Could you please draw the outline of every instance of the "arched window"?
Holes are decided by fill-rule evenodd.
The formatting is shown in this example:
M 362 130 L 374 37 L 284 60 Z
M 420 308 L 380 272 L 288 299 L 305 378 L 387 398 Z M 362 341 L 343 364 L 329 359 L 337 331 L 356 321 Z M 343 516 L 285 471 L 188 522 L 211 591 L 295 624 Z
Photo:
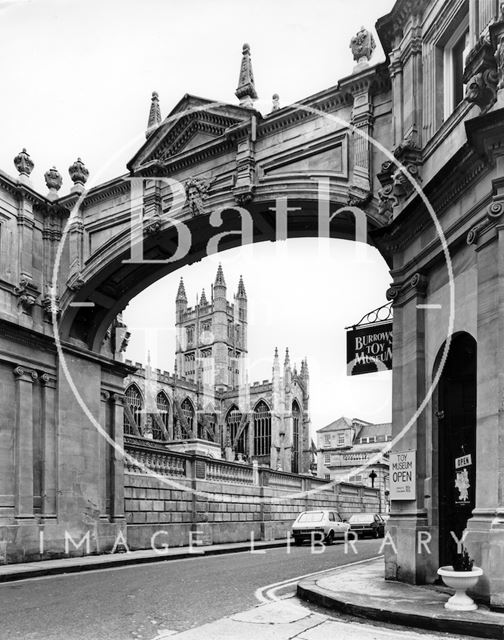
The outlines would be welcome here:
M 181 406 L 182 412 L 185 417 L 189 431 L 191 435 L 194 433 L 194 418 L 195 412 L 192 404 L 188 397 L 183 402 Z
M 208 440 L 212 442 L 216 442 L 216 427 L 217 419 L 215 414 L 205 414 L 201 417 L 201 421 L 198 422 L 198 438 Z
M 169 408 L 169 402 L 164 392 L 160 392 L 157 394 L 156 401 L 157 413 L 155 417 L 152 421 L 152 433 L 154 439 L 163 439 L 164 435 L 160 424 L 164 426 L 166 432 L 168 432 Z
M 242 414 L 236 406 L 233 406 L 229 411 L 226 418 L 226 423 L 230 436 L 231 442 L 231 446 L 234 446 L 235 453 L 241 453 L 245 455 L 247 454 L 248 425 L 245 426 L 239 437 L 235 447 L 234 444 L 242 419 Z
M 257 456 L 270 455 L 271 443 L 271 414 L 268 407 L 265 402 L 261 400 L 256 406 L 254 412 L 254 455 Z
M 125 410 L 123 424 L 125 434 L 134 435 L 136 434 L 135 428 L 131 423 L 131 418 L 133 419 L 139 433 L 141 433 L 141 424 L 142 406 L 143 406 L 141 394 L 137 386 L 133 384 L 127 388 L 125 395 Z M 132 416 L 128 419 L 128 412 Z
M 292 462 L 291 466 L 292 472 L 297 473 L 299 472 L 299 457 L 300 449 L 299 445 L 300 427 L 301 413 L 298 402 L 295 399 L 292 404 L 293 432 Z

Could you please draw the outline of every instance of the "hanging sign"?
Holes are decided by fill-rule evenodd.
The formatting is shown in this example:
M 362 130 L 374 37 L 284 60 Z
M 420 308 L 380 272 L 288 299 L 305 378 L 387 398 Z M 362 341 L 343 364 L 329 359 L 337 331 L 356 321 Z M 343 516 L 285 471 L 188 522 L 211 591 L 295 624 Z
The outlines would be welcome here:
M 410 450 L 402 452 L 391 452 L 389 456 L 390 468 L 390 500 L 416 500 L 416 450 Z
M 472 459 L 471 454 L 466 454 L 468 455 L 465 455 L 455 459 L 455 469 L 461 469 L 472 465 Z
M 347 329 L 347 375 L 352 376 L 392 369 L 392 321 L 379 322 L 353 327 Z

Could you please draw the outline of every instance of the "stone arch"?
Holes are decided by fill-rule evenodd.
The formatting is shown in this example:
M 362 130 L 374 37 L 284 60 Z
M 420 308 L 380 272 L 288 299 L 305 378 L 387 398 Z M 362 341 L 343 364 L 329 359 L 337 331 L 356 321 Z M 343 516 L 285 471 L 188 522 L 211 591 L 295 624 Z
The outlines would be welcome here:
M 218 246 L 219 252 L 252 242 L 261 242 L 304 237 L 327 237 L 362 241 L 362 216 L 367 220 L 367 238 L 369 244 L 374 245 L 372 231 L 384 224 L 374 212 L 374 205 L 367 205 L 366 214 L 359 217 L 345 202 L 347 191 L 340 186 L 328 194 L 331 220 L 320 223 L 319 196 L 315 183 L 308 188 L 304 177 L 299 177 L 299 185 L 294 179 L 277 192 L 283 198 L 293 194 L 288 206 L 297 211 L 288 217 L 287 231 L 277 220 L 275 212 L 277 191 L 273 189 L 255 198 L 246 208 L 237 206 L 233 199 L 219 211 L 221 225 L 216 226 L 210 215 L 205 214 L 177 220 L 177 226 L 160 218 L 160 228 L 154 233 L 145 232 L 141 241 L 143 262 L 132 261 L 132 241 L 129 229 L 124 227 L 123 220 L 117 231 L 89 256 L 79 278 L 79 286 L 62 287 L 60 333 L 63 339 L 77 339 L 83 341 L 95 352 L 100 351 L 107 332 L 117 316 L 136 295 L 161 278 L 184 266 L 200 260 L 207 256 L 210 241 L 221 235 Z M 179 241 L 178 227 L 183 224 L 192 239 L 187 254 L 175 262 L 167 262 Z M 242 216 L 246 214 L 251 218 L 253 232 L 249 238 L 240 235 Z M 80 302 L 93 303 L 93 306 L 72 306 Z

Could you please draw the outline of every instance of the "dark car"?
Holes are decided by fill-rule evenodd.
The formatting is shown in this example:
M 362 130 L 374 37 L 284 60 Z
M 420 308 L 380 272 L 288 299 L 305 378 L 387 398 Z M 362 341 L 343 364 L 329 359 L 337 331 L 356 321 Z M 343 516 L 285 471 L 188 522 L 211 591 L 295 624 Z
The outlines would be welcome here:
M 377 538 L 385 536 L 385 524 L 382 518 L 378 514 L 372 513 L 359 513 L 351 516 L 349 520 L 350 528 L 358 537 L 363 537 L 367 536 Z

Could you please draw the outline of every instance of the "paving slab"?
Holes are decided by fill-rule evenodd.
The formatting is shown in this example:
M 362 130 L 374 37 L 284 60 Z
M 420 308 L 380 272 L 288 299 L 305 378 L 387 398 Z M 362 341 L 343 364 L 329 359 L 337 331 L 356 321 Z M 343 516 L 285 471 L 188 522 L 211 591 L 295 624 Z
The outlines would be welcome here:
M 384 580 L 384 560 L 374 560 L 357 566 L 339 569 L 331 573 L 301 581 L 297 588 L 297 595 L 303 599 L 350 615 L 423 629 L 488 638 L 504 639 L 504 614 L 493 612 L 484 606 L 480 606 L 477 611 L 469 612 L 449 611 L 443 607 L 448 598 L 447 590 L 439 591 L 431 588 Z

